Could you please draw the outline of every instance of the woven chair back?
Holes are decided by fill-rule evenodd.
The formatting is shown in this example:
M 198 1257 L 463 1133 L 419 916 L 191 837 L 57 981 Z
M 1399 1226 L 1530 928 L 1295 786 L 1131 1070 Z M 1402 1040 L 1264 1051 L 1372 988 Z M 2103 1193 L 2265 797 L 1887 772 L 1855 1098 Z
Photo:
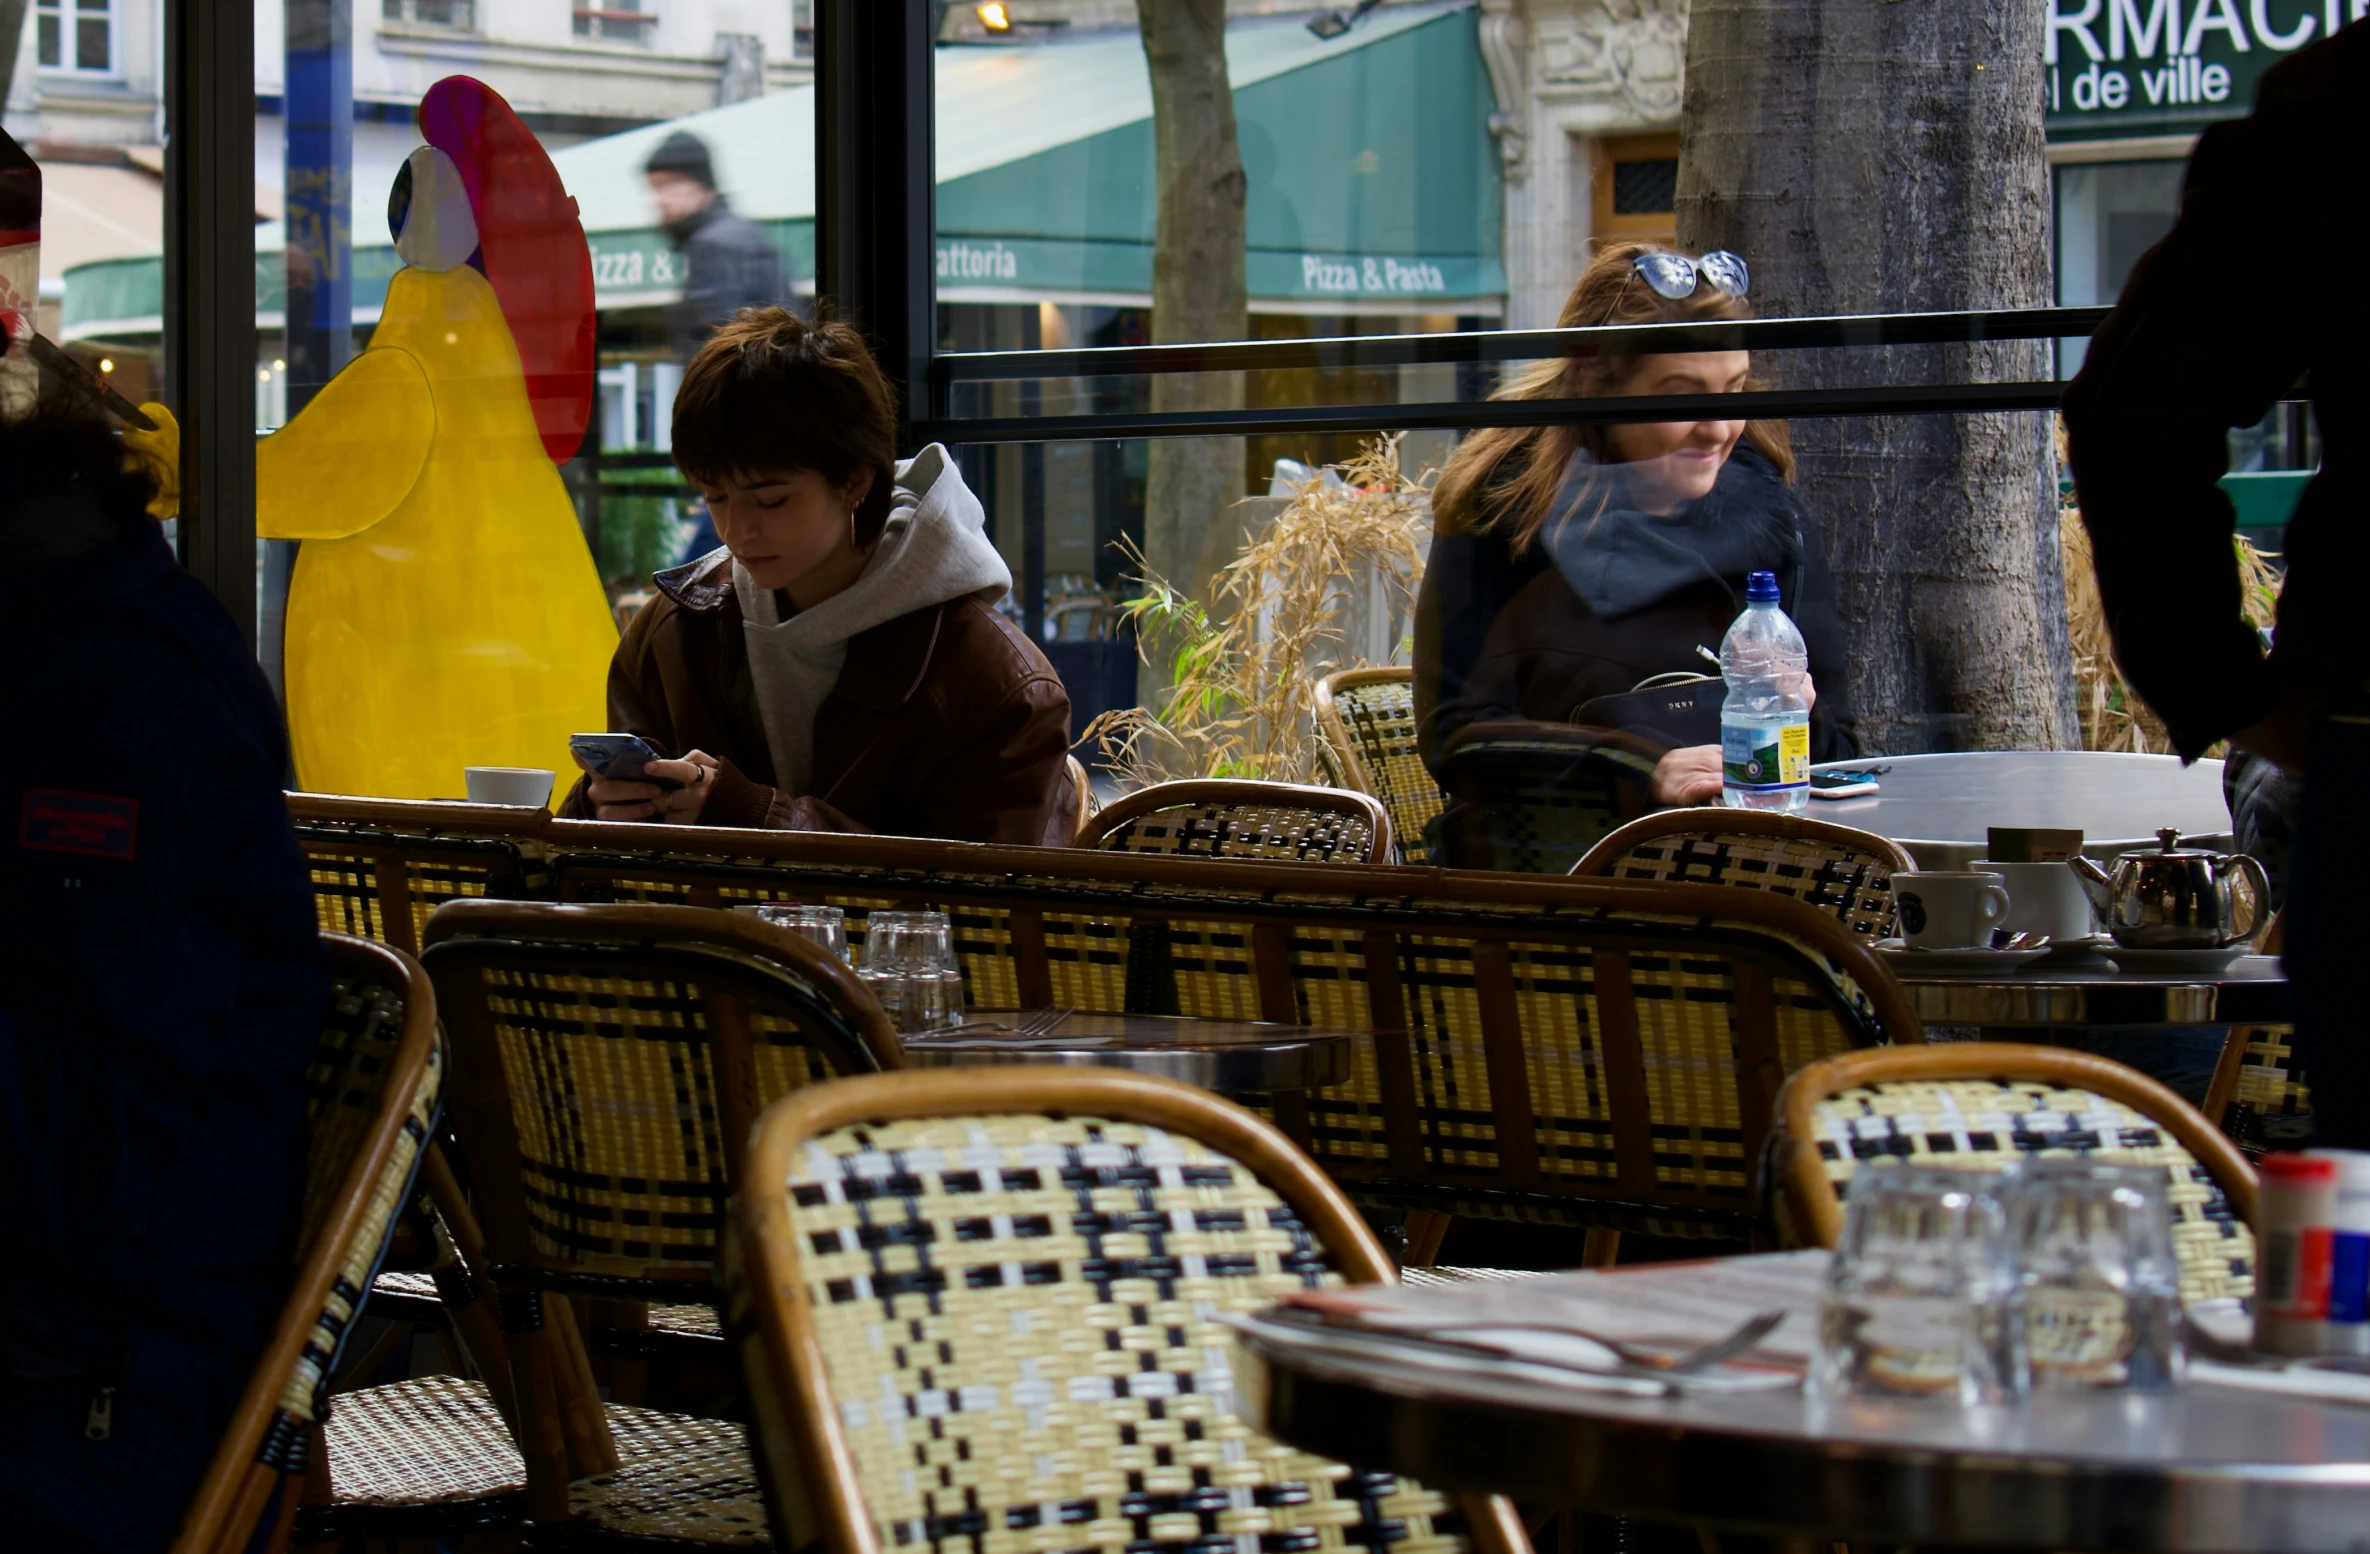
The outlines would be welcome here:
M 295 1279 L 270 1343 L 259 1358 L 173 1545 L 176 1554 L 226 1554 L 247 1548 L 260 1531 L 267 1546 L 283 1544 L 296 1509 L 315 1425 L 326 1417 L 330 1375 L 378 1268 L 398 1209 L 405 1201 L 438 1117 L 445 1077 L 433 995 L 416 961 L 384 946 L 335 935 L 324 937 L 335 964 L 330 1004 L 305 1082 L 308 1140 Z
M 1424 1486 L 1295 1451 L 1246 1425 L 1234 1397 L 1236 1358 L 1225 1314 L 1257 1310 L 1294 1291 L 1389 1279 L 1388 1262 L 1340 1195 L 1273 1130 L 1200 1090 L 1113 1072 L 1023 1068 L 959 1077 L 909 1074 L 855 1080 L 775 1107 L 762 1122 L 737 1231 L 732 1298 L 758 1421 L 762 1475 L 786 1546 L 866 1554 L 892 1546 L 940 1550 L 1124 1544 L 1147 1554 L 1244 1547 L 1317 1551 L 1390 1546 L 1416 1554 L 1522 1550 L 1521 1530 L 1502 1501 L 1460 1505 Z
M 306 855 L 322 931 L 378 940 L 417 956 L 427 916 L 446 901 L 477 898 L 530 899 L 549 889 L 539 838 L 550 817 L 544 809 L 290 793 L 287 800 L 300 847 Z
M 1632 735 L 1549 724 L 1502 722 L 1472 724 L 1458 731 L 1439 754 L 1448 804 L 1435 824 L 1432 861 L 1463 869 L 1565 874 L 1616 828 L 1653 810 L 1652 779 L 1659 753 Z
M 1371 863 L 1389 859 L 1393 825 L 1379 802 L 1365 793 L 1341 789 L 1246 780 L 1188 780 L 1155 785 L 1119 799 L 1084 824 L 1077 845 L 1106 851 L 1233 859 L 1264 859 L 1303 863 Z
M 1772 1174 L 1785 1201 L 1781 1221 L 1791 1236 L 1811 1244 L 1833 1246 L 1841 1230 L 1843 1197 L 1861 1160 L 1896 1155 L 1922 1165 L 1987 1169 L 2020 1157 L 2077 1157 L 2164 1170 L 2184 1300 L 2248 1299 L 2254 1288 L 2254 1173 L 2235 1146 L 2174 1092 L 2123 1065 L 2087 1053 L 2008 1043 L 1953 1043 L 1913 1049 L 1858 1053 L 1812 1066 L 1795 1075 L 1781 1095 L 1779 1132 L 1772 1142 Z
M 1420 754 L 1411 668 L 1348 669 L 1325 677 L 1317 687 L 1315 719 L 1342 785 L 1371 795 L 1383 804 L 1391 819 L 1394 852 L 1399 862 L 1418 865 L 1436 861 L 1430 855 L 1427 830 L 1442 811 L 1444 796 Z
M 1317 1025 L 1356 1031 L 1351 1079 L 1327 1090 L 1267 1097 L 1275 1122 L 1367 1203 L 1676 1233 L 1746 1235 L 1754 1223 L 1748 1173 L 1784 1074 L 1818 1057 L 1885 1040 L 1919 1040 L 1919 1026 L 1898 985 L 1863 943 L 1819 911 L 1770 894 L 1705 887 L 1458 874 L 1379 867 L 1310 867 L 856 838 L 745 834 L 701 840 L 751 852 L 713 857 L 562 853 L 554 863 L 559 892 L 571 899 L 722 901 L 785 899 L 841 905 L 859 937 L 866 913 L 886 907 L 933 907 L 951 914 L 974 1008 L 1075 1008 Z M 574 827 L 561 840 L 676 846 L 668 828 Z
M 455 1113 L 475 1178 L 497 1284 L 562 1286 L 656 1299 L 711 1283 L 723 1212 L 750 1124 L 768 1100 L 834 1076 L 902 1065 L 901 1048 L 877 1004 L 842 963 L 789 932 L 727 912 L 668 907 L 572 907 L 535 903 L 463 902 L 443 907 L 430 921 L 425 959 L 455 1047 Z
M 2311 1143 L 2313 1108 L 2309 1083 L 2292 1068 L 2293 1025 L 2278 1024 L 2237 1027 L 2232 1034 L 2240 1046 L 2240 1065 L 2217 1123 L 2251 1158 L 2269 1150 L 2301 1148 Z
M 1895 908 L 1890 879 L 1894 872 L 1914 869 L 1914 862 L 1897 842 L 1857 829 L 1792 815 L 1720 808 L 1663 811 L 1626 824 L 1594 846 L 1571 870 L 1575 876 L 1717 884 L 1764 890 L 1794 898 L 1830 914 L 1855 933 L 1876 941 L 1892 934 Z

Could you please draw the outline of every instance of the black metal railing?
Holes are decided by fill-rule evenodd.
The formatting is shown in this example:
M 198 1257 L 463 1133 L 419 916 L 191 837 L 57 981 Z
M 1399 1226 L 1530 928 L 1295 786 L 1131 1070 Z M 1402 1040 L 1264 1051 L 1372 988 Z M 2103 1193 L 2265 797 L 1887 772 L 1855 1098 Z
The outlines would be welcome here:
M 1587 355 L 1905 346 L 2088 337 L 2110 311 L 2102 306 L 1846 316 L 1522 331 L 1490 331 L 1026 351 L 939 353 L 931 364 L 932 415 L 915 420 L 915 442 L 996 443 L 1174 436 L 1213 436 L 1642 421 L 1733 417 L 1740 407 L 1734 395 L 1692 395 L 1297 406 L 1211 411 L 995 416 L 953 414 L 954 385 L 1063 378 L 1110 380 L 1169 373 L 1256 370 L 1355 370 L 1408 365 L 1489 363 Z M 1776 390 L 1751 396 L 1755 418 L 2030 411 L 2054 408 L 2064 385 L 2053 379 L 2003 382 L 1884 384 L 1820 390 Z

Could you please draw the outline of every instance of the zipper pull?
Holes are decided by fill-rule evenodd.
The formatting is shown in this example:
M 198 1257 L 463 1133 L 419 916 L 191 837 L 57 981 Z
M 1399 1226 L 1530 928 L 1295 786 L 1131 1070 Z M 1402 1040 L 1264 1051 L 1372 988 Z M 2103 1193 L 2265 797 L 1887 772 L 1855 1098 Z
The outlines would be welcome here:
M 116 1388 L 104 1385 L 94 1392 L 86 1418 L 84 1432 L 85 1438 L 94 1441 L 103 1441 L 112 1438 L 112 1409 Z

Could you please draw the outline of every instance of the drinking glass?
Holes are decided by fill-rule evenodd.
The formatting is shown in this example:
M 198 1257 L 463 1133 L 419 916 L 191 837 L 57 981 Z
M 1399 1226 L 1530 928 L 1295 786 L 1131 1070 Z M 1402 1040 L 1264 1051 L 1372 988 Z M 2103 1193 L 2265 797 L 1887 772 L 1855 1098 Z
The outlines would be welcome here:
M 860 973 L 901 1033 L 924 1032 L 963 1023 L 964 1009 L 961 969 L 953 948 L 950 923 L 945 913 L 930 911 L 874 911 L 866 919 L 863 962 Z
M 2030 1383 L 2035 1390 L 2161 1390 L 2178 1385 L 2185 1372 L 2177 1264 L 2172 1246 L 2164 1169 L 2063 1160 L 2029 1161 L 2009 1189 L 2007 1204 L 2012 1248 L 2018 1265 Z
M 1999 1175 L 1907 1165 L 1880 1159 L 1863 1164 L 1850 1181 L 1844 1228 L 1830 1267 L 1811 1382 L 1819 1395 L 1838 1398 L 1859 1395 L 1930 1397 L 1969 1405 L 2012 1400 L 2024 1390 L 2014 1299 L 2016 1290 Z
M 733 907 L 735 911 L 790 930 L 826 949 L 844 963 L 849 960 L 843 910 L 839 907 L 783 902 L 766 902 Z

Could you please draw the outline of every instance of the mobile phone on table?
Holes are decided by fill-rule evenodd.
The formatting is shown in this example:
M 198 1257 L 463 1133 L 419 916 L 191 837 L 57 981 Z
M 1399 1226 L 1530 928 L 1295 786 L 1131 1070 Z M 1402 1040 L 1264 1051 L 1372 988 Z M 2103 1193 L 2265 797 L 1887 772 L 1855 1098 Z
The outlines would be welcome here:
M 1880 785 L 1876 775 L 1871 772 L 1838 771 L 1834 772 L 1813 772 L 1810 777 L 1811 793 L 1814 798 L 1833 800 L 1851 799 L 1872 795 L 1879 791 Z
M 644 772 L 648 764 L 665 758 L 645 738 L 629 733 L 574 733 L 570 739 L 571 752 L 592 775 L 608 780 L 643 781 L 664 788 L 681 787 L 680 783 Z

